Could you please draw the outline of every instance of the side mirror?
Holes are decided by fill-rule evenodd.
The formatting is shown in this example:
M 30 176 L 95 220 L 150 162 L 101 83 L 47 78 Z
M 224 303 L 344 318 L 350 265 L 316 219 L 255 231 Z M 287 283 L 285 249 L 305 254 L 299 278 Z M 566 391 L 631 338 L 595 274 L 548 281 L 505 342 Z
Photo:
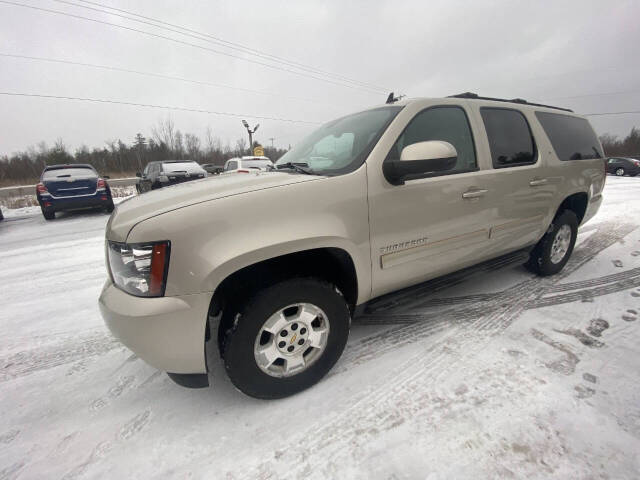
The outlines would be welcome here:
M 136 177 L 142 177 L 142 174 L 140 172 L 136 172 Z
M 425 141 L 413 144 L 406 147 L 402 150 L 399 160 L 389 160 L 384 162 L 383 167 L 383 172 L 387 180 L 394 185 L 402 185 L 409 179 L 420 178 L 426 174 L 431 173 L 442 172 L 453 169 L 457 162 L 457 151 L 450 143 L 443 141 Z

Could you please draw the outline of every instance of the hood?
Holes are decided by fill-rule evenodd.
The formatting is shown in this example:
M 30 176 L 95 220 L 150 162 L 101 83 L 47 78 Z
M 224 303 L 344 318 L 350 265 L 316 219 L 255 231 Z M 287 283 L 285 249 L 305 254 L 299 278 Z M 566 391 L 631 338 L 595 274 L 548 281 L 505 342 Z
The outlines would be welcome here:
M 155 190 L 131 198 L 119 203 L 110 218 L 106 229 L 107 239 L 124 242 L 131 229 L 138 223 L 146 219 L 174 210 L 197 204 L 235 195 L 310 181 L 319 180 L 325 177 L 279 172 L 253 172 L 248 174 L 242 173 L 231 173 L 188 182 Z

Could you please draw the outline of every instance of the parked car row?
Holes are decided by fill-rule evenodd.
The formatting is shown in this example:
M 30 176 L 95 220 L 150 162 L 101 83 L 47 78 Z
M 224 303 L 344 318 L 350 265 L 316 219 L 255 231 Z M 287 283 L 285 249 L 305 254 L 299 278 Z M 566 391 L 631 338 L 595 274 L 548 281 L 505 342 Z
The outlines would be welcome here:
M 36 197 L 45 220 L 53 220 L 57 212 L 84 209 L 102 209 L 109 214 L 113 211 L 114 205 L 110 187 L 107 181 L 109 177 L 100 175 L 91 164 L 64 164 L 45 167 L 36 188 Z M 149 162 L 142 173 L 137 173 L 136 189 L 139 194 L 167 186 L 205 178 L 210 174 L 231 173 L 246 173 L 257 170 L 265 170 L 274 166 L 268 157 L 247 156 L 228 160 L 224 167 L 208 164 L 202 165 L 190 160 L 170 160 Z M 0 220 L 4 219 L 0 210 Z

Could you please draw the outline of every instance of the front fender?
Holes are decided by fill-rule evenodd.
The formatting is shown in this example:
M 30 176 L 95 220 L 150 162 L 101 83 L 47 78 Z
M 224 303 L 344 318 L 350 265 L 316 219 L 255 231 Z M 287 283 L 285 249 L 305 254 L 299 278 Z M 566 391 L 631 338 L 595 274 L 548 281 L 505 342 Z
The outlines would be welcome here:
M 358 303 L 368 300 L 371 290 L 371 275 L 366 174 L 366 165 L 344 176 L 322 178 L 317 181 L 301 182 L 275 188 L 254 191 L 200 203 L 152 217 L 135 225 L 126 240 L 131 243 L 164 240 L 171 240 L 171 255 L 165 295 L 182 295 L 214 291 L 227 276 L 242 268 L 270 258 L 316 248 L 340 248 L 349 254 L 355 267 L 358 284 Z
M 315 237 L 295 240 L 269 246 L 254 250 L 232 258 L 220 265 L 205 278 L 204 283 L 207 290 L 214 291 L 227 277 L 244 268 L 271 259 L 285 255 L 302 252 L 314 249 L 331 248 L 339 249 L 347 253 L 354 264 L 358 289 L 358 304 L 366 301 L 371 288 L 369 271 L 371 267 L 367 262 L 363 262 L 358 247 L 346 239 L 337 237 Z

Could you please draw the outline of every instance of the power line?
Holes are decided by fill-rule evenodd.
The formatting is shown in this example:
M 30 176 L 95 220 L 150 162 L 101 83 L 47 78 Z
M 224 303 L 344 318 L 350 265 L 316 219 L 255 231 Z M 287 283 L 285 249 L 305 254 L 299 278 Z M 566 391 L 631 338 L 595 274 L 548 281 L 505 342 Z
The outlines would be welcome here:
M 613 115 L 634 114 L 640 114 L 640 111 L 624 111 L 620 112 L 608 112 L 594 113 L 582 114 L 585 116 L 598 116 Z
M 228 41 L 210 34 L 191 29 L 183 26 L 167 22 L 133 12 L 86 0 L 78 0 L 80 2 L 110 10 L 127 14 L 123 15 L 111 12 L 101 9 L 79 4 L 68 0 L 51 0 L 59 3 L 87 9 L 114 16 L 132 21 L 149 25 L 218 45 L 286 65 L 313 73 L 328 76 L 343 81 L 369 88 L 386 92 L 390 89 L 381 86 L 361 81 L 304 64 L 254 49 L 238 43 Z M 139 18 L 133 18 L 126 15 L 131 15 Z
M 328 103 L 298 97 L 288 96 L 262 91 L 198 80 L 156 73 L 123 68 L 119 67 L 66 60 L 43 57 L 39 57 L 15 54 L 0 53 L 0 57 L 4 57 L 34 61 L 40 61 L 86 67 L 113 71 L 141 75 L 179 81 L 201 85 L 225 88 L 262 95 L 279 97 L 289 99 L 302 101 L 326 105 Z
M 142 107 L 171 110 L 211 114 L 225 116 L 250 118 L 255 119 L 276 121 L 294 123 L 299 123 L 319 125 L 321 122 L 315 122 L 302 120 L 271 117 L 258 115 L 216 111 L 183 107 L 170 106 L 141 103 L 107 99 L 102 99 L 66 96 L 41 94 L 14 92 L 6 92 L 0 91 L 0 95 L 20 97 L 29 97 L 50 99 L 69 100 L 81 101 L 106 104 L 114 104 L 139 107 Z
M 581 98 L 591 97 L 606 96 L 620 95 L 629 94 L 640 93 L 640 90 L 629 90 L 627 91 L 607 92 L 599 93 L 587 94 L 567 96 L 559 97 L 555 97 L 547 98 L 543 101 L 568 99 Z
M 283 71 L 297 75 L 315 79 L 321 81 L 348 88 L 365 91 L 369 93 L 377 95 L 381 93 L 367 88 L 341 83 L 324 78 L 318 77 L 304 72 L 300 72 L 282 67 L 261 62 L 211 48 L 159 34 L 100 20 L 60 11 L 24 4 L 7 0 L 0 0 L 0 3 L 6 4 L 69 17 L 114 27 L 134 32 L 188 46 L 211 52 L 217 54 L 234 58 L 247 62 L 256 64 L 277 70 Z

